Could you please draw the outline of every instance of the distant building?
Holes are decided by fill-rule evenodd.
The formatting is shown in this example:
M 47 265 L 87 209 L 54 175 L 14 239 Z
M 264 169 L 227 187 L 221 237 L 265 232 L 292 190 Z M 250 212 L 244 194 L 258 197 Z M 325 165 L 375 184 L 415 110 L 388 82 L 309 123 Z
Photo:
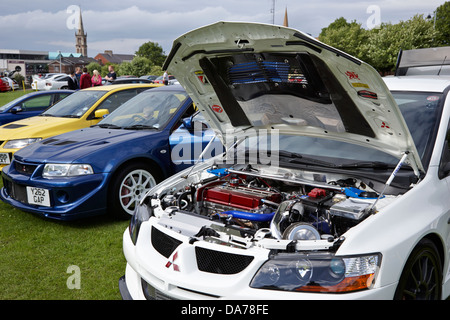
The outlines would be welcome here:
M 87 57 L 87 33 L 84 32 L 81 10 L 80 11 L 79 24 L 77 32 L 75 34 L 76 42 L 75 46 L 76 48 L 76 52 L 82 55 L 83 56 Z
M 13 71 L 18 65 L 22 70 L 19 72 L 26 79 L 27 83 L 33 74 L 44 73 L 48 72 L 47 64 L 49 63 L 49 51 L 18 50 L 0 49 L 0 73 Z
M 48 63 L 48 73 L 64 73 L 69 74 L 73 71 L 78 67 L 82 68 L 86 66 L 92 62 L 99 62 L 95 60 L 96 59 L 80 56 L 82 57 L 61 57 L 61 59 L 58 58 Z
M 131 62 L 135 56 L 131 54 L 114 54 L 112 50 L 105 50 L 104 53 L 100 53 L 95 56 L 95 59 L 99 61 L 101 65 L 112 64 L 120 64 L 123 62 Z

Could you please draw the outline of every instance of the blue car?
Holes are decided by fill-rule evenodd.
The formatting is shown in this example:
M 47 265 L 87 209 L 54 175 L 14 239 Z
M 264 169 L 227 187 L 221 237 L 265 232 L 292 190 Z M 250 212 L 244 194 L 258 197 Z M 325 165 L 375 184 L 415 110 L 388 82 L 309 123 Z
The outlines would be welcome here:
M 0 107 L 0 125 L 30 117 L 36 116 L 40 114 L 45 110 L 57 102 L 76 91 L 70 90 L 52 90 L 50 91 L 46 91 L 32 92 L 24 95 Z
M 149 89 L 124 104 L 96 125 L 92 127 L 74 131 L 40 141 L 22 149 L 15 153 L 12 163 L 3 169 L 2 174 L 4 186 L 1 190 L 0 197 L 3 201 L 21 210 L 60 220 L 71 220 L 108 213 L 116 217 L 130 217 L 138 203 L 148 190 L 162 180 L 192 165 L 198 155 L 191 151 L 199 148 L 199 142 L 205 147 L 215 134 L 206 124 L 202 123 L 194 104 L 182 87 L 175 85 Z

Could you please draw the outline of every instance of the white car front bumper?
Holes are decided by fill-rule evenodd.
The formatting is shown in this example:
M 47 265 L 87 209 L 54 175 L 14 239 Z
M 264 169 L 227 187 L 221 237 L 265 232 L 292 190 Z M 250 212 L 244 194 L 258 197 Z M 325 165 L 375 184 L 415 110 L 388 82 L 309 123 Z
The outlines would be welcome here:
M 123 248 L 127 263 L 125 274 L 120 281 L 120 290 L 123 299 L 143 300 L 148 299 L 210 300 L 345 300 L 384 300 L 393 298 L 397 283 L 393 283 L 387 286 L 357 292 L 342 294 L 291 292 L 251 288 L 249 284 L 255 272 L 254 268 L 250 268 L 239 275 L 214 275 L 200 271 L 191 265 L 182 272 L 176 272 L 165 266 L 169 261 L 165 257 L 157 258 L 158 253 L 154 250 L 146 250 L 147 256 L 141 259 L 143 252 L 142 247 L 136 247 L 132 242 L 127 228 L 123 236 Z M 145 237 L 146 233 L 142 228 L 139 237 Z M 147 243 L 151 246 L 149 237 Z

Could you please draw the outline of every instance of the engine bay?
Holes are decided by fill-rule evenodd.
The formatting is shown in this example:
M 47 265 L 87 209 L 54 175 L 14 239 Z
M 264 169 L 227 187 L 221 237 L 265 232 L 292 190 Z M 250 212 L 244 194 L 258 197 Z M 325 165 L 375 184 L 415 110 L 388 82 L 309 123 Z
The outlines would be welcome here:
M 272 239 L 285 244 L 308 241 L 327 243 L 326 248 L 330 248 L 335 243 L 343 240 L 345 232 L 361 222 L 397 197 L 392 195 L 381 195 L 358 179 L 337 174 L 301 173 L 288 170 L 274 173 L 262 166 L 256 168 L 249 165 L 235 168 L 215 167 L 200 171 L 187 179 L 181 177 L 178 184 L 171 184 L 172 188 L 163 190 L 158 194 L 153 195 L 150 206 L 156 216 L 163 218 L 160 224 L 197 239 L 202 238 L 228 245 L 248 246 L 252 242 Z M 189 217 L 181 218 L 181 214 Z M 286 249 L 281 244 L 280 249 Z

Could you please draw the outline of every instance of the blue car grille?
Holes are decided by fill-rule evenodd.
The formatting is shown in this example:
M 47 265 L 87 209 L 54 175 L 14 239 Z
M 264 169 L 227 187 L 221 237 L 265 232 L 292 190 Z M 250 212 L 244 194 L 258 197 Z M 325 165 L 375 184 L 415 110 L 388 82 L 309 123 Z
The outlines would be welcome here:
M 23 203 L 28 203 L 26 187 L 18 184 L 16 184 L 6 179 L 3 179 L 3 182 L 6 193 L 13 199 Z
M 14 162 L 14 167 L 17 172 L 27 175 L 32 175 L 36 169 L 38 165 L 34 165 L 22 163 L 15 161 Z

